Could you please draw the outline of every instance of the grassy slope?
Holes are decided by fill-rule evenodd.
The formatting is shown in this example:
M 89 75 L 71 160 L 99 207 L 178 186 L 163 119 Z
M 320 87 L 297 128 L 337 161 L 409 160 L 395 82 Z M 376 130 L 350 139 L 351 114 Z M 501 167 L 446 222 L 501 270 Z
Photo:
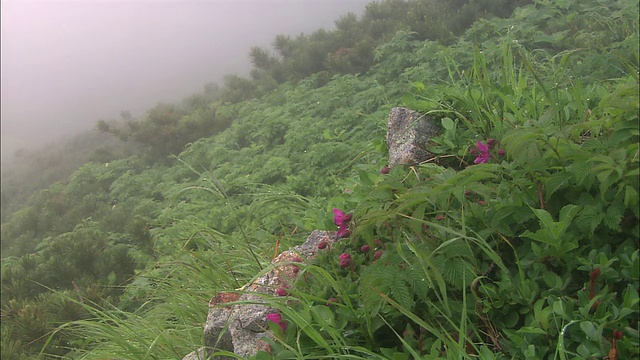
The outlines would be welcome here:
M 198 140 L 179 156 L 180 162 L 174 167 L 135 168 L 135 160 L 117 161 L 105 169 L 104 164 L 86 164 L 67 186 L 67 192 L 97 180 L 104 180 L 105 203 L 129 210 L 118 215 L 124 219 L 136 214 L 152 224 L 153 244 L 135 244 L 138 249 L 152 246 L 153 258 L 139 249 L 138 260 L 155 266 L 138 275 L 121 296 L 119 308 L 137 310 L 128 314 L 115 310 L 96 313 L 98 317 L 112 319 L 119 327 L 105 326 L 95 322 L 80 322 L 82 334 L 92 341 L 108 340 L 84 358 L 107 356 L 136 359 L 152 356 L 162 358 L 182 356 L 200 343 L 200 325 L 206 315 L 206 302 L 215 291 L 235 288 L 255 275 L 271 258 L 277 240 L 282 248 L 301 242 L 308 230 L 333 227 L 329 209 L 335 206 L 355 211 L 362 220 L 350 246 L 373 240 L 375 225 L 396 218 L 379 212 L 380 203 L 387 210 L 395 207 L 423 214 L 425 226 L 439 226 L 427 218 L 436 211 L 400 203 L 387 193 L 393 186 L 422 194 L 431 189 L 405 178 L 414 172 L 440 177 L 441 185 L 462 190 L 458 181 L 471 181 L 439 169 L 395 170 L 391 179 L 380 179 L 376 172 L 384 165 L 384 127 L 389 108 L 397 104 L 405 91 L 414 90 L 403 99 L 408 106 L 452 119 L 456 130 L 447 132 L 437 148 L 442 154 L 441 164 L 463 169 L 474 160 L 468 151 L 477 139 L 493 137 L 503 140 L 509 156 L 506 167 L 530 162 L 515 155 L 523 150 L 519 134 L 495 119 L 521 124 L 548 114 L 549 98 L 545 97 L 545 85 L 559 94 L 563 115 L 544 124 L 534 123 L 530 127 L 571 125 L 583 121 L 584 112 L 598 110 L 587 130 L 597 129 L 607 110 L 597 104 L 609 89 L 617 88 L 617 78 L 633 72 L 624 66 L 637 67 L 637 46 L 637 23 L 624 17 L 605 21 L 597 11 L 574 6 L 563 12 L 561 7 L 524 8 L 513 20 L 477 23 L 460 42 L 446 49 L 429 42 L 414 42 L 401 34 L 378 50 L 379 63 L 368 75 L 336 77 L 325 86 L 317 87 L 312 77 L 296 86 L 284 85 L 261 99 L 230 106 L 226 109 L 236 119 L 231 128 L 215 138 Z M 538 354 L 550 351 L 550 345 L 532 336 L 510 334 L 508 352 L 521 355 L 537 347 Z M 407 321 L 403 316 L 424 327 L 408 305 L 392 307 L 385 305 L 389 321 Z M 338 357 L 345 350 L 337 345 L 319 350 L 301 332 L 309 348 L 288 350 L 297 355 L 330 353 Z M 485 200 L 493 197 L 498 204 L 511 188 L 494 193 L 484 185 L 473 188 Z M 437 354 L 438 342 L 456 350 L 454 339 L 443 335 L 427 341 Z M 432 202 L 446 206 L 450 217 L 457 220 L 459 210 L 445 196 Z M 134 231 L 103 223 L 94 226 L 115 236 Z M 360 343 L 374 342 L 377 335 L 367 328 L 355 330 Z M 410 353 L 418 348 L 407 339 L 395 349 L 377 352 Z M 580 11 L 601 21 L 598 27 L 587 20 L 566 21 Z M 447 279 L 453 302 L 458 303 L 459 290 L 451 273 Z M 361 263 L 364 275 L 350 275 L 354 283 L 366 283 L 366 266 Z M 488 246 L 484 256 L 491 260 L 498 250 Z M 300 289 L 302 302 L 315 306 L 314 302 Z M 606 352 L 606 343 L 596 341 L 593 349 Z M 421 222 L 402 224 L 398 229 L 421 227 Z M 502 308 L 492 307 L 492 316 L 504 316 Z M 118 222 L 118 216 L 104 215 L 105 222 Z M 627 351 L 638 341 L 625 338 Z M 525 191 L 526 205 L 537 206 Z M 556 75 L 556 82 L 572 90 L 564 91 L 551 80 Z M 457 222 L 445 224 L 452 231 L 457 231 Z M 566 50 L 580 48 L 570 59 Z M 536 226 L 529 213 L 526 226 Z M 474 265 L 478 270 L 490 263 L 485 261 Z M 580 319 L 599 326 L 598 319 Z M 490 171 L 515 176 L 495 167 Z M 446 354 L 452 357 L 460 355 L 459 349 Z M 518 52 L 531 61 L 531 70 Z M 476 238 L 486 242 L 490 239 L 486 234 Z M 521 46 L 503 46 L 517 40 Z M 477 345 L 476 351 L 485 351 L 486 345 Z M 345 325 L 354 320 L 344 314 Z M 561 210 L 564 199 L 553 205 Z M 621 231 L 627 235 L 638 228 Z M 437 190 L 447 195 L 446 187 Z M 362 315 L 377 318 L 376 313 Z M 475 332 L 487 331 L 479 326 Z M 468 340 L 478 343 L 474 335 Z

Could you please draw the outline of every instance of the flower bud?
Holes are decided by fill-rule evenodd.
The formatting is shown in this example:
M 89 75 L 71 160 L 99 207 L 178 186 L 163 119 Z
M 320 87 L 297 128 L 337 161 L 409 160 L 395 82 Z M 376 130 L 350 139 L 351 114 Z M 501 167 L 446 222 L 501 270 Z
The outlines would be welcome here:
M 282 286 L 276 290 L 277 295 L 280 296 L 287 296 L 288 294 L 288 290 L 287 292 L 286 287 Z
M 344 253 L 339 256 L 340 264 L 340 266 L 343 268 L 349 267 L 352 263 L 352 260 L 350 254 L 346 253 Z

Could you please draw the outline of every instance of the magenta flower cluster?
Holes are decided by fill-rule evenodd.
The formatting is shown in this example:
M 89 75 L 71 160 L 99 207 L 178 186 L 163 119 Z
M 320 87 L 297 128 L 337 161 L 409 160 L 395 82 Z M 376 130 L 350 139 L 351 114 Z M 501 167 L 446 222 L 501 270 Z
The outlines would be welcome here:
M 336 226 L 338 226 L 337 236 L 341 238 L 345 238 L 350 236 L 351 231 L 348 227 L 349 223 L 352 218 L 352 214 L 346 214 L 342 211 L 336 208 L 333 209 L 334 217 L 334 222 Z
M 486 163 L 489 159 L 490 155 L 489 149 L 489 145 L 488 144 L 484 144 L 480 141 L 478 141 L 476 145 L 479 153 L 474 162 L 476 164 L 482 163 Z
M 472 149 L 474 154 L 476 151 L 478 155 L 474 161 L 475 164 L 483 163 L 487 163 L 490 158 L 491 154 L 490 153 L 490 149 L 496 145 L 497 141 L 496 139 L 491 138 L 486 141 L 486 144 L 481 141 L 477 141 L 476 145 L 476 149 Z M 501 156 L 505 155 L 505 149 L 498 149 L 498 155 Z

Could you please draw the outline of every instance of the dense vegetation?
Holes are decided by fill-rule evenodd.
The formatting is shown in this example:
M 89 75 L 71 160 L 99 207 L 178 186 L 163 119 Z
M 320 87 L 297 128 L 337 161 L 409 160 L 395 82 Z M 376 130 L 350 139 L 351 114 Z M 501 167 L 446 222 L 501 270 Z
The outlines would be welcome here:
M 505 359 L 631 358 L 639 356 L 638 315 L 638 1 L 539 1 L 513 12 L 509 1 L 387 1 L 370 4 L 360 18 L 350 14 L 338 20 L 334 29 L 292 39 L 282 35 L 273 40 L 277 55 L 256 47 L 249 52 L 254 68 L 249 79 L 231 75 L 223 85 L 174 105 L 160 104 L 143 118 L 99 123 L 99 128 L 139 146 L 132 156 L 102 151 L 67 178 L 37 193 L 21 209 L 2 216 L 2 358 L 180 358 L 201 345 L 208 300 L 218 291 L 238 289 L 267 267 L 275 251 L 301 243 L 312 229 L 335 229 L 332 208 L 354 214 L 349 226 L 352 233 L 302 268 L 300 279 L 285 296 L 268 299 L 289 326 L 271 341 L 272 354 L 258 353 L 256 359 L 340 357 L 394 359 L 468 358 Z M 429 149 L 438 156 L 428 163 L 379 172 L 386 164 L 385 125 L 390 108 L 400 104 L 431 115 L 444 129 Z

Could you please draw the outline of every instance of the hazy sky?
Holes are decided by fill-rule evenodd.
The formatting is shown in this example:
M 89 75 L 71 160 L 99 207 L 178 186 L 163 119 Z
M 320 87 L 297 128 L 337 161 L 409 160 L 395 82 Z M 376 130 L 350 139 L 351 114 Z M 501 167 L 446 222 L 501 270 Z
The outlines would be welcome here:
M 121 111 L 128 110 L 136 117 L 160 102 L 173 102 L 200 91 L 206 83 L 219 80 L 223 74 L 236 73 L 244 75 L 250 67 L 248 52 L 252 45 L 268 46 L 277 34 L 292 34 L 309 33 L 319 28 L 333 29 L 334 20 L 350 11 L 360 15 L 369 0 L 68 0 L 1 0 L 1 113 L 2 159 L 9 159 L 16 149 L 45 145 L 65 135 L 94 127 L 98 119 L 118 119 Z

